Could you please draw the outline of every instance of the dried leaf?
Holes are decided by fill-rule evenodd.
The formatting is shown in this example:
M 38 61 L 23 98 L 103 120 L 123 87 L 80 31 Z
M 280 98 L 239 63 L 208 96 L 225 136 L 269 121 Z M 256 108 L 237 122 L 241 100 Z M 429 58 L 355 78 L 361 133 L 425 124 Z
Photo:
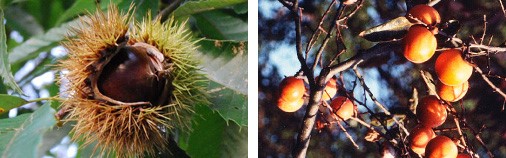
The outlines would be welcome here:
M 371 142 L 375 142 L 379 141 L 381 137 L 380 138 L 380 134 L 374 130 L 369 129 L 366 134 L 364 139 L 367 141 Z

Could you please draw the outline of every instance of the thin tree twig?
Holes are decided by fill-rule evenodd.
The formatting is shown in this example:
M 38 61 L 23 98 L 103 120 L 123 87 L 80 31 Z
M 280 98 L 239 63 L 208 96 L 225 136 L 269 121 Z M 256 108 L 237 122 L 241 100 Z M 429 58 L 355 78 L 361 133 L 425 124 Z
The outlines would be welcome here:
M 505 16 L 506 18 L 506 11 L 504 5 L 503 6 L 502 0 L 498 0 L 502 9 L 503 13 Z
M 478 44 L 470 44 L 469 47 L 469 49 L 474 48 L 481 50 L 478 52 L 473 52 L 473 50 L 470 50 L 471 57 L 472 56 L 480 56 L 487 55 L 486 51 L 487 52 L 494 54 L 501 53 L 506 53 L 506 47 L 496 47 L 484 45 Z
M 473 134 L 475 137 L 475 138 L 482 146 L 487 152 L 487 153 L 490 158 L 494 158 L 494 156 L 490 150 L 488 148 L 481 138 L 480 133 L 482 132 L 477 132 L 473 129 L 472 128 L 467 126 L 467 123 L 464 122 L 464 126 L 469 128 L 469 129 Z M 484 124 L 483 126 L 485 126 Z
M 506 99 L 506 94 L 499 88 L 492 83 L 489 79 L 478 66 L 473 65 L 473 66 L 475 69 L 480 75 L 487 84 L 495 91 L 499 94 L 505 99 Z M 503 110 L 505 109 L 505 104 L 503 103 L 502 111 Z
M 358 70 L 357 67 L 358 63 L 359 65 L 360 63 L 359 61 L 353 68 L 353 70 L 358 78 L 362 86 L 367 92 L 372 100 L 386 115 L 391 116 L 391 114 L 387 108 L 375 98 L 373 94 L 370 90 L 368 86 L 366 85 L 364 80 L 362 76 Z M 397 124 L 405 133 L 407 135 L 409 135 L 409 131 L 404 127 L 404 125 L 399 122 L 396 118 L 392 116 L 392 118 Z
M 326 46 L 332 35 L 333 29 L 334 29 L 334 25 L 332 22 L 329 27 L 329 31 L 328 31 L 327 35 L 323 41 L 315 56 L 315 59 L 312 67 L 312 71 L 314 71 L 317 65 L 317 64 L 321 57 L 323 53 L 323 51 L 326 47 Z M 344 5 L 340 4 L 338 9 L 338 13 L 335 17 L 333 21 L 336 21 L 339 17 L 341 12 L 340 11 L 342 10 L 343 6 Z
M 483 31 L 484 31 L 480 40 L 480 45 L 482 45 L 484 40 L 485 40 L 485 38 L 487 27 L 486 15 L 483 15 L 484 24 L 483 28 L 484 26 Z
M 340 124 L 341 119 L 338 119 L 337 123 L 340 128 L 345 134 L 352 143 L 353 145 L 356 149 L 359 149 L 359 147 L 348 132 L 347 131 L 342 125 L 341 122 Z
M 440 2 L 440 0 L 432 0 L 434 1 L 431 1 L 426 5 L 433 6 Z
M 309 40 L 308 45 L 306 47 L 306 51 L 305 49 L 306 55 L 306 59 L 308 55 L 308 54 L 312 47 L 316 42 L 316 41 L 321 33 L 319 33 L 325 31 L 322 27 L 323 22 L 326 17 L 330 12 L 331 8 L 333 8 L 333 7 L 336 2 L 336 0 L 333 0 L 327 9 L 322 16 L 318 24 L 318 29 L 315 30 L 312 35 L 310 39 Z M 328 32 L 327 33 L 328 35 Z

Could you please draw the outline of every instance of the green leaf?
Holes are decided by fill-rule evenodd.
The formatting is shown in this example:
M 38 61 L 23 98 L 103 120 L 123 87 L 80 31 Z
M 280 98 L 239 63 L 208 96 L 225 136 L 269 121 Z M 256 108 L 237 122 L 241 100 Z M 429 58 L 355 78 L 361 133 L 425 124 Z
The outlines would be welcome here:
M 213 104 L 211 108 L 218 111 L 223 118 L 227 120 L 232 120 L 242 126 L 247 126 L 247 64 L 247 43 L 244 42 L 209 40 L 203 40 L 198 43 L 200 46 L 200 52 L 201 52 L 197 58 L 202 59 L 204 73 L 205 71 L 208 77 L 211 81 L 207 91 L 211 97 L 211 101 Z
M 220 84 L 211 81 L 208 89 L 211 96 L 210 102 L 214 104 L 210 106 L 212 109 L 217 111 L 223 118 L 227 120 L 231 120 L 238 124 L 242 126 L 248 126 L 248 120 L 247 115 L 248 117 L 247 100 L 247 95 L 238 92 L 228 88 Z
M 131 1 L 124 1 L 118 4 L 118 6 L 122 11 L 127 12 L 130 7 L 130 5 L 132 2 L 135 6 L 135 11 L 134 13 L 136 20 L 141 21 L 142 21 L 143 17 L 145 17 L 150 10 L 152 17 L 155 17 L 158 10 L 159 2 L 160 1 L 154 0 L 133 0 Z
M 6 113 L 10 110 L 14 108 L 16 108 L 25 104 L 29 102 L 21 98 L 14 96 L 4 94 L 0 94 L 0 114 L 5 113 Z
M 19 7 L 17 6 L 10 6 L 5 9 L 5 18 L 7 22 L 6 25 L 13 29 L 14 30 L 18 31 L 24 37 L 30 37 L 34 35 L 42 34 L 44 31 L 42 27 L 31 14 L 29 14 Z
M 78 0 L 74 2 L 72 6 L 65 11 L 64 12 L 63 14 L 59 16 L 58 20 L 56 22 L 56 26 L 57 26 L 63 22 L 80 14 L 84 13 L 88 11 L 90 12 L 94 12 L 96 8 L 95 3 L 94 1 L 86 0 Z
M 185 151 L 192 157 L 206 157 L 210 158 L 223 157 L 243 157 L 247 156 L 247 129 L 245 128 L 241 129 L 241 127 L 233 123 L 226 123 L 219 115 L 208 108 L 203 106 L 199 106 L 196 111 L 197 115 L 193 126 L 194 130 L 188 135 L 188 145 Z
M 224 132 L 224 137 L 221 144 L 222 144 L 223 148 L 221 157 L 232 157 L 236 158 L 241 157 L 247 157 L 248 153 L 248 128 L 246 127 L 242 127 L 232 123 L 230 123 L 226 128 Z
M 4 20 L 4 15 L 3 10 L 0 9 L 0 62 L 1 60 L 0 69 L 0 76 L 2 76 L 4 83 L 16 92 L 20 94 L 23 94 L 23 92 L 20 88 L 16 83 L 12 74 L 9 62 L 9 55 L 7 52 L 7 46 L 6 41 L 7 43 L 6 37 L 5 26 L 3 22 Z
M 247 2 L 247 0 L 207 0 L 205 1 L 190 1 L 186 3 L 183 4 L 175 10 L 172 14 L 175 17 L 180 17 L 187 16 L 198 13 L 211 10 L 218 9 L 242 3 Z
M 196 19 L 196 24 L 200 31 L 208 38 L 224 40 L 232 40 L 247 41 L 248 33 L 248 29 L 247 18 L 246 20 L 242 17 L 231 10 L 215 10 L 201 13 L 192 16 Z
M 396 39 L 402 39 L 409 28 L 412 24 L 404 17 L 398 17 L 380 25 L 374 27 L 361 32 L 359 35 L 360 36 L 370 41 L 376 42 L 383 41 L 390 41 Z
M 204 40 L 198 43 L 201 45 L 200 52 L 201 52 L 197 57 L 202 60 L 203 66 L 204 71 L 208 73 L 207 75 L 210 79 L 227 87 L 242 94 L 247 95 L 247 70 L 248 66 L 247 53 L 247 43 L 243 42 L 224 41 L 210 40 Z
M 53 129 L 47 132 L 43 135 L 42 141 L 40 147 L 40 149 L 37 154 L 37 157 L 43 157 L 45 153 L 55 146 L 55 145 L 60 144 L 63 138 L 67 136 L 75 124 L 67 123 L 66 123 L 61 127 L 53 127 Z
M 39 35 L 31 38 L 26 41 L 20 45 L 14 48 L 9 55 L 9 63 L 13 64 L 14 63 L 19 63 L 30 59 L 38 56 L 39 53 L 43 51 L 47 51 L 54 47 L 58 45 L 61 40 L 63 40 L 66 35 L 72 36 L 71 32 L 68 31 L 71 26 L 76 26 L 80 23 L 80 19 L 76 19 L 69 22 L 63 24 L 59 27 L 55 27 L 51 29 L 44 34 Z
M 248 10 L 248 3 L 246 2 L 244 3 L 243 3 L 236 5 L 233 6 L 233 10 L 238 14 L 247 14 Z
M 100 1 L 100 6 L 102 10 L 108 9 L 107 8 L 111 3 L 116 5 L 121 3 L 125 0 L 107 0 L 105 1 Z
M 49 104 L 45 104 L 33 113 L 29 114 L 23 114 L 18 116 L 14 118 L 4 119 L 0 120 L 1 124 L 0 125 L 0 157 L 25 157 L 29 158 L 36 157 L 38 152 L 41 147 L 42 139 L 44 133 L 53 127 L 56 122 L 54 116 L 55 110 L 50 107 Z

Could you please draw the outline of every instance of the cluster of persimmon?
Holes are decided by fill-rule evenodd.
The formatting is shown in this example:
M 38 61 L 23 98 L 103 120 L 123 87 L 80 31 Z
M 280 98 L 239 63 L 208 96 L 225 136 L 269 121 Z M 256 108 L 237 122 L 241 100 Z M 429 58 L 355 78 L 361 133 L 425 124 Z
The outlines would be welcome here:
M 429 158 L 454 158 L 458 156 L 471 156 L 463 153 L 458 154 L 458 150 L 457 146 L 451 139 L 447 137 L 442 135 L 436 136 L 436 135 L 432 128 L 438 127 L 444 123 L 446 119 L 447 115 L 446 107 L 441 102 L 435 95 L 430 95 L 421 99 L 416 109 L 416 115 L 420 123 L 412 129 L 408 138 L 409 143 L 412 150 L 417 154 L 424 155 Z
M 432 129 L 441 125 L 445 122 L 447 115 L 446 106 L 434 95 L 422 97 L 416 109 L 416 113 L 419 124 L 412 129 L 408 138 L 410 144 L 410 148 L 416 153 L 430 158 L 434 157 L 443 158 L 441 157 L 455 158 L 458 154 L 458 149 L 455 143 L 449 138 L 442 135 L 437 136 Z M 407 34 L 404 38 L 404 55 L 408 61 L 419 64 L 428 61 L 435 53 L 437 46 L 437 41 L 433 33 L 437 33 L 437 25 L 441 19 L 436 9 L 424 4 L 415 6 L 408 11 L 407 17 L 409 21 L 417 24 L 410 27 Z M 440 82 L 437 87 L 437 94 L 443 101 L 453 102 L 457 101 L 464 97 L 469 87 L 468 81 L 474 68 L 462 58 L 462 52 L 458 49 L 448 49 L 441 52 L 437 58 L 435 64 L 435 70 Z M 466 154 L 461 154 L 458 156 L 466 156 Z
M 415 6 L 408 11 L 407 18 L 410 22 L 417 23 L 410 27 L 404 39 L 404 55 L 407 60 L 419 64 L 428 61 L 435 53 L 437 46 L 437 41 L 433 33 L 437 33 L 437 28 L 436 26 L 441 20 L 439 13 L 435 9 L 427 5 L 421 4 Z M 467 81 L 473 73 L 473 66 L 462 58 L 462 52 L 458 49 L 449 49 L 443 51 L 437 58 L 435 64 L 435 69 L 438 77 L 441 82 L 437 87 L 438 94 L 443 100 L 451 102 L 457 101 L 464 97 L 469 87 L 469 83 Z
M 298 110 L 303 106 L 304 102 L 304 97 L 306 90 L 304 80 L 298 77 L 291 76 L 283 79 L 279 86 L 280 90 L 279 97 L 277 101 L 278 108 L 285 112 L 294 112 Z M 341 120 L 346 120 L 352 117 L 354 113 L 356 107 L 353 102 L 347 97 L 343 96 L 339 96 L 335 97 L 338 91 L 337 86 L 337 79 L 333 77 L 327 83 L 324 89 L 322 97 L 322 101 L 331 101 L 330 106 L 332 109 L 333 113 L 337 115 Z M 318 80 L 318 77 L 315 79 Z

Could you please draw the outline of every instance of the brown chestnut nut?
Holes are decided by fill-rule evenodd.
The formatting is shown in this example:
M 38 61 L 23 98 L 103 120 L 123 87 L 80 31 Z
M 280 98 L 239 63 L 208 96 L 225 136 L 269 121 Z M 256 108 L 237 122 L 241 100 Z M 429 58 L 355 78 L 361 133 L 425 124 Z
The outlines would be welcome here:
M 136 43 L 133 45 L 120 46 L 117 53 L 105 66 L 98 79 L 97 85 L 99 90 L 102 94 L 112 99 L 126 103 L 137 102 L 149 102 L 153 105 L 156 105 L 164 88 L 166 79 L 162 74 L 163 69 L 162 62 L 164 59 L 163 55 L 154 47 L 145 43 Z

